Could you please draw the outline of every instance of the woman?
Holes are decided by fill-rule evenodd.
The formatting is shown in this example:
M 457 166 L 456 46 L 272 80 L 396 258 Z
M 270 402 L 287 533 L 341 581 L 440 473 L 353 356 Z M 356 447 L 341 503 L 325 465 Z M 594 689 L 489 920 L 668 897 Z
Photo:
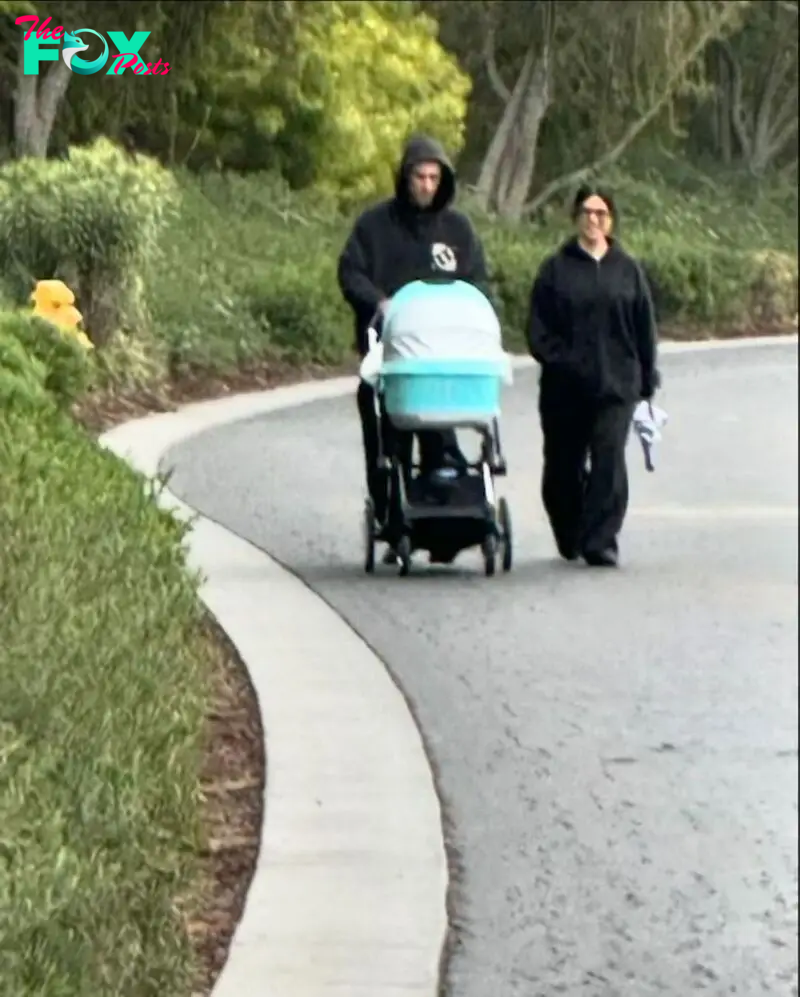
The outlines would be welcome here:
M 532 288 L 528 332 L 530 352 L 541 366 L 539 410 L 544 441 L 542 497 L 560 555 L 570 561 L 582 556 L 589 565 L 612 567 L 618 564 L 618 538 L 629 503 L 625 448 L 636 402 L 651 398 L 659 384 L 655 323 L 650 291 L 641 269 L 612 236 L 617 213 L 610 194 L 584 185 L 575 196 L 572 213 L 577 233 L 541 265 Z

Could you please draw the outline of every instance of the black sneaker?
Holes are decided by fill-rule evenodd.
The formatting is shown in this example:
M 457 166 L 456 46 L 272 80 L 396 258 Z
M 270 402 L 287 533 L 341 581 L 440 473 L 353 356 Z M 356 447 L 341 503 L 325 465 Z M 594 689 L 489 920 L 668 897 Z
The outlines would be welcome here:
M 573 546 L 562 543 L 557 543 L 558 554 L 565 560 L 569 562 L 573 562 L 577 560 L 579 556 L 579 551 L 577 546 Z
M 587 564 L 592 567 L 617 567 L 619 563 L 618 553 L 611 547 L 601 551 L 592 551 L 588 550 L 583 552 L 583 558 Z

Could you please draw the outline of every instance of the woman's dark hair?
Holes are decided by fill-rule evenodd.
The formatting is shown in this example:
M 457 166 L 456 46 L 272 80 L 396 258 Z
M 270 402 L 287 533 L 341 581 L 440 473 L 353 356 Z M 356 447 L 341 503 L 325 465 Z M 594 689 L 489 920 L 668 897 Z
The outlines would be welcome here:
M 606 204 L 609 210 L 611 217 L 616 224 L 618 217 L 615 203 L 612 195 L 606 190 L 592 185 L 584 184 L 578 190 L 573 201 L 571 216 L 573 221 L 577 220 L 584 202 L 592 196 L 596 196 L 602 199 Z

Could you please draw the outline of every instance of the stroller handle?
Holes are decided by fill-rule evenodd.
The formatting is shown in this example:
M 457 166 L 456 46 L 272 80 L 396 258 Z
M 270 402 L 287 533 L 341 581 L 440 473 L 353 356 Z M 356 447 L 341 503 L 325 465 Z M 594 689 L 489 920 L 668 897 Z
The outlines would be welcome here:
M 368 349 L 370 350 L 379 342 L 381 338 L 383 319 L 383 309 L 379 306 L 372 316 L 367 326 L 366 334 L 367 334 Z

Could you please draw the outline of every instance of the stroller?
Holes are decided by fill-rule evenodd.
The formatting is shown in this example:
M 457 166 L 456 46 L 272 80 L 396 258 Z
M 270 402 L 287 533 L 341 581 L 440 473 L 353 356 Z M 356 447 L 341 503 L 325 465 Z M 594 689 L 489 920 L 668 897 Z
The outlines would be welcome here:
M 386 542 L 394 553 L 401 577 L 409 574 L 413 552 L 427 550 L 433 562 L 451 563 L 461 551 L 480 545 L 486 576 L 494 575 L 499 561 L 504 571 L 511 571 L 513 554 L 511 516 L 506 498 L 496 496 L 495 479 L 506 475 L 507 469 L 501 447 L 498 420 L 501 383 L 511 383 L 510 357 L 503 351 L 499 321 L 488 299 L 472 285 L 460 280 L 434 280 L 410 282 L 395 295 L 384 318 L 380 343 L 373 322 L 369 333 L 373 346 L 363 363 L 361 377 L 375 387 L 376 419 L 390 419 L 393 437 L 406 439 L 408 445 L 389 454 L 380 448 L 377 468 L 387 489 L 386 521 L 377 523 L 373 502 L 368 498 L 364 512 L 365 571 L 374 573 L 377 543 Z M 481 436 L 478 460 L 458 466 L 445 466 L 425 476 L 421 464 L 414 462 L 412 432 L 460 428 L 473 429 Z M 442 549 L 449 553 L 445 558 L 434 557 Z

